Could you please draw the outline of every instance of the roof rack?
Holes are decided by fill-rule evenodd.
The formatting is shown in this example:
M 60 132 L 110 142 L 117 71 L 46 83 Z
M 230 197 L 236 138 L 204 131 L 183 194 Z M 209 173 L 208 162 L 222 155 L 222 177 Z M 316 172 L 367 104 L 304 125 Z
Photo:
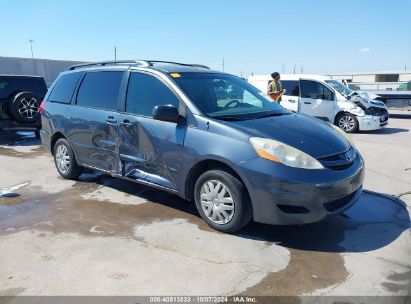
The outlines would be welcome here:
M 80 68 L 96 66 L 116 65 L 138 65 L 143 67 L 147 67 L 151 65 L 148 61 L 142 60 L 122 60 L 120 61 L 104 61 L 91 63 L 87 63 L 75 65 L 69 67 L 68 70 L 74 70 Z
M 104 61 L 91 63 L 87 63 L 75 65 L 69 67 L 68 70 L 74 70 L 80 68 L 90 67 L 95 66 L 119 65 L 135 65 L 143 67 L 147 67 L 152 66 L 156 63 L 160 63 L 185 66 L 191 67 L 195 67 L 207 69 L 211 69 L 207 66 L 198 64 L 190 64 L 174 62 L 169 61 L 147 60 L 122 60 L 120 61 Z

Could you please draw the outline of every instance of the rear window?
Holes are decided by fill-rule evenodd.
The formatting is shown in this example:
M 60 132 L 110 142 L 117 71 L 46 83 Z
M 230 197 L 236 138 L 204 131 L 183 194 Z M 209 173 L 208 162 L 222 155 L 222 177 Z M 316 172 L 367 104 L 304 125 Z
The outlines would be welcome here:
M 83 80 L 78 92 L 77 99 L 77 105 L 81 106 L 88 107 L 111 110 L 115 110 L 117 106 L 117 101 L 123 74 L 123 72 L 114 72 L 109 71 L 105 72 L 95 72 L 87 73 Z
M 48 100 L 54 102 L 64 103 L 69 104 L 71 101 L 72 96 L 76 86 L 82 74 L 83 73 L 70 73 L 72 74 L 67 74 L 60 77 L 58 80 L 49 96 Z

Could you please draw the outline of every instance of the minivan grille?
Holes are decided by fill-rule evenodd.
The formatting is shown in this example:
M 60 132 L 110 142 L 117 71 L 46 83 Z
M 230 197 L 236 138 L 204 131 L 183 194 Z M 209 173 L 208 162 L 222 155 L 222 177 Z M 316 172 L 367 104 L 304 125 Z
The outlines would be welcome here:
M 367 109 L 366 108 L 365 113 L 368 115 L 378 116 L 382 116 L 388 113 L 388 111 L 386 109 L 377 107 L 371 107 Z
M 320 158 L 318 158 L 318 161 L 326 168 L 334 170 L 343 170 L 349 168 L 354 162 L 357 157 L 357 153 L 355 148 L 354 147 L 350 147 L 350 149 L 342 153 L 332 155 Z

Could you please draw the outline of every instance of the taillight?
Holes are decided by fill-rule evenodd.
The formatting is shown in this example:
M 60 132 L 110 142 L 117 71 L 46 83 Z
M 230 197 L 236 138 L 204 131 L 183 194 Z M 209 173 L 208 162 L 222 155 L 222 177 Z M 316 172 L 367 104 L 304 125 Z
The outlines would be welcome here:
M 39 113 L 42 113 L 44 110 L 46 103 L 44 99 L 40 105 L 39 109 Z

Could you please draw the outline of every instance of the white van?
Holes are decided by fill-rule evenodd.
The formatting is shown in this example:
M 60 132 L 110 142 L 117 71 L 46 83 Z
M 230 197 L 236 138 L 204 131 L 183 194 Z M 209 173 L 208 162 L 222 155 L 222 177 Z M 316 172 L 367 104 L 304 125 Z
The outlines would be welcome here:
M 350 133 L 358 131 L 375 130 L 379 129 L 387 125 L 388 121 L 388 112 L 385 104 L 381 101 L 370 98 L 370 95 L 366 93 L 360 93 L 353 91 L 338 81 L 325 76 L 313 75 L 302 75 L 293 74 L 289 75 L 281 75 L 281 82 L 283 87 L 286 91 L 281 100 L 281 105 L 290 110 L 316 117 L 329 122 L 338 126 L 346 132 Z M 267 86 L 272 79 L 270 75 L 255 75 L 249 77 L 248 81 L 263 92 L 267 93 Z

